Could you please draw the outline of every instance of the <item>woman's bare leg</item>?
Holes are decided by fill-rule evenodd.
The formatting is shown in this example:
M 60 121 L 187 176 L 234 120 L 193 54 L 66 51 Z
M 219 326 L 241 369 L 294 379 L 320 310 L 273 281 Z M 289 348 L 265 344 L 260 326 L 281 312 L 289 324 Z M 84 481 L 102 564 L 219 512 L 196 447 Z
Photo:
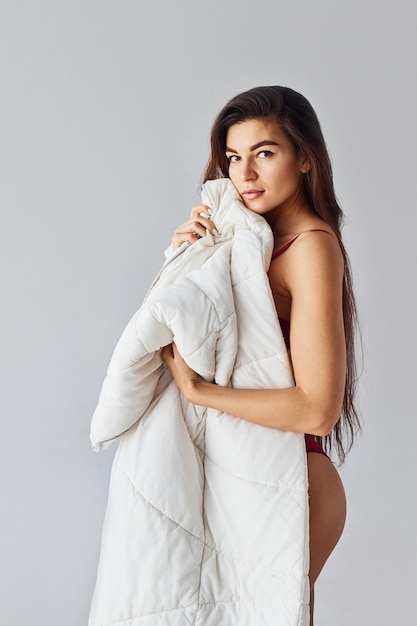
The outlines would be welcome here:
M 343 485 L 337 471 L 329 458 L 322 454 L 314 452 L 309 452 L 307 458 L 309 485 L 310 544 L 310 570 L 309 574 L 311 595 L 310 608 L 310 626 L 313 626 L 314 594 L 314 585 L 323 567 L 338 541 L 342 533 L 346 517 L 346 500 Z

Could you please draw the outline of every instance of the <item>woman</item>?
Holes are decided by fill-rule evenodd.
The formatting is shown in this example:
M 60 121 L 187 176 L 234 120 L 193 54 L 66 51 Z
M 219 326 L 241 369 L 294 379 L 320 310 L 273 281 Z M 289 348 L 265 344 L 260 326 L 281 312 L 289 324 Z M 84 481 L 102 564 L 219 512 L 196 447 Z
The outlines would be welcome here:
M 234 97 L 217 116 L 211 134 L 211 154 L 204 180 L 229 177 L 239 193 L 246 208 L 264 217 L 272 229 L 275 245 L 269 270 L 270 285 L 284 337 L 291 354 L 295 386 L 287 389 L 236 389 L 218 386 L 202 379 L 188 367 L 173 344 L 165 348 L 163 354 L 178 386 L 190 402 L 213 408 L 267 427 L 305 433 L 309 482 L 310 514 L 310 554 L 311 620 L 312 624 L 315 581 L 340 537 L 345 523 L 346 507 L 344 489 L 336 469 L 327 455 L 335 446 L 341 463 L 359 427 L 358 416 L 353 403 L 356 378 L 354 353 L 355 307 L 348 259 L 342 243 L 340 231 L 343 214 L 335 198 L 330 161 L 317 117 L 309 102 L 300 94 L 286 87 L 271 86 L 252 89 Z M 197 206 L 192 209 L 191 219 L 176 230 L 173 239 L 173 247 L 194 242 L 216 228 L 210 218 L 211 207 Z

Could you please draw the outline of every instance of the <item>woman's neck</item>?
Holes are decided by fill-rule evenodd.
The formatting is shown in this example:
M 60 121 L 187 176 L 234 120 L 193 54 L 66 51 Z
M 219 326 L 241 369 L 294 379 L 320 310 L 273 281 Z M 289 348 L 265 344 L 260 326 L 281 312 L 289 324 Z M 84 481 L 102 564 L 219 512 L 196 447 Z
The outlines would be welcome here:
M 280 206 L 266 214 L 264 216 L 272 230 L 275 239 L 285 238 L 297 234 L 303 230 L 308 229 L 316 215 L 305 201 L 301 201 L 299 198 L 285 205 Z

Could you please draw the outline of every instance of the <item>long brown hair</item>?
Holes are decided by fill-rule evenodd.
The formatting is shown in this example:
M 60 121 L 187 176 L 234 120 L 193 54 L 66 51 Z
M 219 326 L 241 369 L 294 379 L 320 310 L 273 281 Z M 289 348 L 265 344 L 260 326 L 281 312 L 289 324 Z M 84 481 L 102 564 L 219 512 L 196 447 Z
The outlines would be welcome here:
M 347 368 L 345 390 L 341 416 L 331 433 L 324 437 L 318 437 L 329 454 L 335 447 L 340 463 L 343 463 L 346 454 L 352 446 L 356 434 L 360 429 L 360 418 L 354 402 L 357 384 L 357 371 L 355 347 L 357 332 L 357 312 L 352 284 L 350 263 L 340 235 L 344 216 L 336 198 L 333 182 L 332 168 L 325 142 L 317 116 L 309 101 L 303 96 L 290 88 L 279 86 L 265 86 L 251 89 L 236 96 L 229 101 L 220 112 L 214 122 L 211 133 L 211 153 L 204 176 L 204 181 L 228 176 L 229 163 L 226 157 L 226 138 L 228 129 L 234 124 L 250 119 L 271 119 L 277 122 L 298 153 L 309 161 L 310 169 L 304 176 L 304 185 L 307 198 L 313 211 L 333 229 L 338 239 L 344 260 L 343 311 L 346 348 Z

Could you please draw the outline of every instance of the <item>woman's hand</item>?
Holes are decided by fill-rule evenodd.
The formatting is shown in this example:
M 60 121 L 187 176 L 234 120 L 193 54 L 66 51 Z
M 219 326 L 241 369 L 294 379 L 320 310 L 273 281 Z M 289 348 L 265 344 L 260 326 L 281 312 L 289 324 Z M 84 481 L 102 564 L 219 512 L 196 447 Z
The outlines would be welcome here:
M 175 249 L 181 246 L 185 242 L 193 243 L 199 239 L 206 236 L 207 232 L 208 231 L 214 235 L 218 234 L 211 219 L 212 209 L 205 205 L 197 205 L 192 208 L 190 220 L 178 227 L 175 231 L 172 241 L 173 248 Z
M 162 355 L 171 372 L 174 379 L 178 387 L 187 399 L 191 402 L 197 404 L 198 387 L 206 382 L 205 380 L 189 367 L 179 353 L 176 345 L 173 343 L 164 347 L 162 351 Z

